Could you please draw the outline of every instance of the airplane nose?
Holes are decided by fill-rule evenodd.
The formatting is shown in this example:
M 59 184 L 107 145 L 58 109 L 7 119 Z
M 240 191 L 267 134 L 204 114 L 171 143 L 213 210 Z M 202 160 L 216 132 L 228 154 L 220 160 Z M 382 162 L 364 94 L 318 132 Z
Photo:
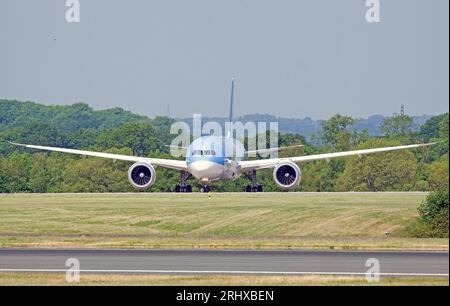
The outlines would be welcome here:
M 196 161 L 190 165 L 190 171 L 193 176 L 199 179 L 209 179 L 209 180 L 218 178 L 222 175 L 223 171 L 223 167 L 220 165 L 216 163 L 208 161 Z

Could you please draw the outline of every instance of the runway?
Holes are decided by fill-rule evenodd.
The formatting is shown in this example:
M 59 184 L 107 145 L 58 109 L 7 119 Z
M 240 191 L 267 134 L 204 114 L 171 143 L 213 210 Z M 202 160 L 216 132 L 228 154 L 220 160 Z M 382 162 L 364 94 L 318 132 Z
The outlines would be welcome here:
M 368 259 L 373 258 L 377 259 L 380 265 L 379 275 L 386 276 L 447 277 L 449 274 L 449 252 L 362 252 L 340 251 L 264 251 L 230 250 L 111 250 L 89 249 L 78 250 L 8 249 L 0 249 L 0 273 L 11 272 L 37 272 L 60 273 L 67 271 L 66 262 L 69 258 L 77 258 L 80 264 L 79 270 L 83 273 L 112 274 L 185 274 L 288 275 L 364 275 L 370 267 L 366 266 Z

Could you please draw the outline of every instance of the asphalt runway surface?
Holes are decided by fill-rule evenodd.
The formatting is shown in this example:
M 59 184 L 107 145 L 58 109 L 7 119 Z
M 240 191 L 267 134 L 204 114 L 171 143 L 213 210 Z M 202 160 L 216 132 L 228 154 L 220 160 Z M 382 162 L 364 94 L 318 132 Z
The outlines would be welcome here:
M 66 264 L 68 259 L 74 258 L 79 261 L 80 266 L 68 266 L 83 273 L 104 274 L 210 274 L 251 275 L 365 275 L 371 264 L 379 262 L 380 269 L 379 274 L 383 276 L 448 277 L 449 273 L 449 252 L 364 252 L 342 251 L 261 251 L 239 250 L 112 250 L 94 249 L 72 250 L 48 249 L 0 249 L 0 273 L 11 272 L 39 272 L 58 273 L 66 272 L 68 268 Z

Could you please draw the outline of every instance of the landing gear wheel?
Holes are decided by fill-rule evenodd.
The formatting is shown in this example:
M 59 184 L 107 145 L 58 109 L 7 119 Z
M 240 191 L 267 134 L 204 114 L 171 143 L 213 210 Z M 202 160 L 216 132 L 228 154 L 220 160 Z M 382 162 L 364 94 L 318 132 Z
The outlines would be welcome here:
M 184 171 L 180 171 L 180 183 L 175 186 L 175 192 L 178 193 L 188 193 L 192 192 L 192 186 L 187 184 L 187 180 L 189 179 L 190 175 L 188 172 Z
M 203 186 L 200 188 L 200 192 L 205 193 L 211 192 L 210 191 L 210 187 L 208 186 Z
M 192 186 L 190 185 L 182 186 L 178 184 L 175 187 L 175 192 L 178 193 L 192 193 Z
M 245 175 L 250 181 L 251 179 L 251 184 L 246 186 L 245 191 L 248 192 L 263 192 L 263 188 L 262 185 L 257 184 L 257 175 L 256 171 L 251 171 L 253 172 L 246 173 Z
M 250 186 L 252 185 L 247 185 L 245 189 L 245 192 L 249 193 L 252 192 L 256 193 L 257 192 L 263 192 L 263 188 L 262 185 Z

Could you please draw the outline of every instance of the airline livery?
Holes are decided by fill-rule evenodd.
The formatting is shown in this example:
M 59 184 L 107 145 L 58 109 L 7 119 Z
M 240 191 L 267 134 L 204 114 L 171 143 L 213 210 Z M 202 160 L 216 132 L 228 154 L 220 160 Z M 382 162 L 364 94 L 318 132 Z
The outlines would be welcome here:
M 211 183 L 218 181 L 227 181 L 234 180 L 243 175 L 250 179 L 250 184 L 246 186 L 246 192 L 263 192 L 263 187 L 257 183 L 257 171 L 264 169 L 273 169 L 273 178 L 278 187 L 282 189 L 290 189 L 296 187 L 301 182 L 301 174 L 300 165 L 307 162 L 353 156 L 416 148 L 428 146 L 434 144 L 418 144 L 370 149 L 302 156 L 253 160 L 247 160 L 243 158 L 246 152 L 243 145 L 229 132 L 227 136 L 204 136 L 194 140 L 186 150 L 186 160 L 162 159 L 122 155 L 98 152 L 23 144 L 9 142 L 13 145 L 34 149 L 59 152 L 133 162 L 135 163 L 129 168 L 128 177 L 130 184 L 139 191 L 147 190 L 155 183 L 156 177 L 155 167 L 163 167 L 180 171 L 180 182 L 175 188 L 175 192 L 192 192 L 192 186 L 186 182 L 191 176 L 198 180 L 201 186 L 201 192 L 209 192 Z M 232 86 L 230 113 L 230 123 L 233 119 L 234 80 Z M 267 149 L 252 151 L 257 154 L 263 151 L 278 150 L 282 148 Z

